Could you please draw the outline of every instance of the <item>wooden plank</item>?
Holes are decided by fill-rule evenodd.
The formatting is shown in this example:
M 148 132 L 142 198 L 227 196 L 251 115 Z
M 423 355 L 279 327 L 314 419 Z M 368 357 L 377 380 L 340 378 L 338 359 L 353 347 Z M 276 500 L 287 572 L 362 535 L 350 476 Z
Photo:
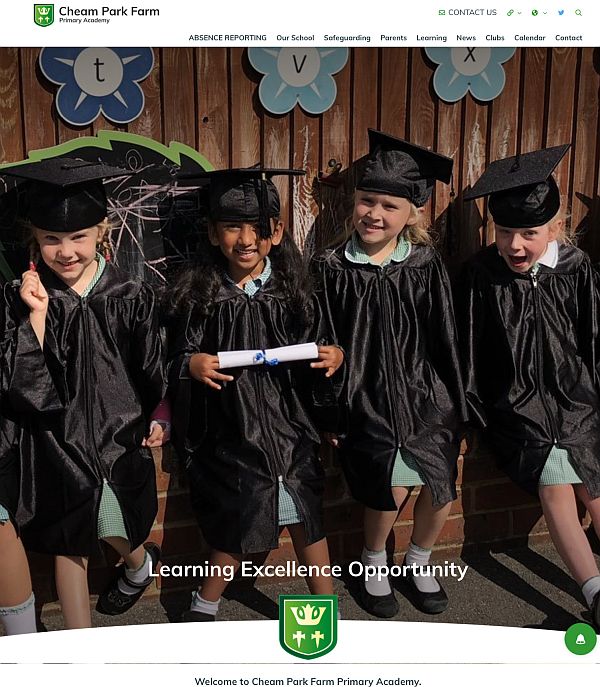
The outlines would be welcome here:
M 487 150 L 486 145 L 488 110 L 488 106 L 477 103 L 469 94 L 465 99 L 464 105 L 463 126 L 462 160 L 460 166 L 460 186 L 463 190 L 472 187 L 484 171 L 487 161 L 486 154 Z M 466 259 L 470 255 L 478 250 L 487 237 L 488 232 L 486 226 L 488 221 L 492 224 L 485 211 L 485 202 L 481 199 L 469 202 L 462 209 L 462 219 L 459 252 L 462 259 Z
M 197 103 L 198 119 L 197 123 L 198 131 L 199 151 L 207 158 L 216 169 L 223 169 L 229 166 L 230 153 L 229 146 L 229 103 L 228 52 L 227 48 L 197 48 L 196 53 L 197 75 Z
M 37 62 L 40 50 L 36 48 L 20 48 L 21 68 L 21 94 L 23 118 L 25 155 L 30 151 L 54 146 L 57 142 L 57 132 L 56 125 L 57 117 L 53 102 L 57 87 L 46 80 L 40 72 Z
M 401 138 L 405 138 L 408 76 L 408 49 L 384 48 L 381 51 L 381 67 L 380 124 L 381 130 Z
M 521 61 L 522 51 L 518 50 L 512 58 L 503 64 L 506 77 L 504 89 L 491 103 L 491 137 L 488 155 L 490 161 L 508 157 L 516 154 L 518 149 L 518 141 L 517 137 L 519 120 L 519 104 Z
M 326 172 L 329 160 L 334 160 L 341 165 L 342 174 L 340 181 L 344 180 L 348 186 L 336 187 L 321 183 L 316 186 L 316 202 L 319 209 L 315 229 L 314 244 L 317 249 L 331 244 L 341 232 L 351 195 L 352 174 L 350 170 L 352 163 L 352 99 L 353 50 L 350 49 L 347 63 L 341 71 L 334 76 L 337 86 L 337 97 L 331 108 L 322 115 L 321 148 L 321 171 Z
M 594 48 L 583 48 L 581 58 L 576 122 L 576 144 L 572 172 L 573 192 L 570 221 L 572 229 L 579 234 L 584 234 L 580 246 L 589 252 L 596 260 L 600 255 L 600 240 L 596 224 L 592 224 L 592 214 L 594 203 L 598 204 L 596 190 L 598 170 L 597 150 L 599 145 L 600 76 L 594 68 Z
M 250 166 L 260 161 L 261 147 L 259 108 L 257 90 L 260 77 L 249 64 L 245 48 L 230 48 L 230 92 L 231 96 L 230 125 L 231 144 L 230 157 L 230 166 L 234 168 Z
M 142 89 L 145 97 L 144 108 L 139 117 L 128 125 L 129 132 L 164 142 L 162 134 L 162 111 L 160 78 L 161 72 L 161 53 L 158 48 L 154 48 L 154 65 L 152 70 L 148 77 L 140 83 Z
M 523 76 L 522 102 L 520 104 L 521 128 L 520 152 L 528 152 L 542 148 L 545 127 L 544 120 L 545 104 L 547 96 L 546 89 L 546 68 L 549 51 L 545 48 L 536 48 L 532 47 L 524 50 L 519 50 L 524 65 Z
M 93 135 L 95 135 L 101 130 L 121 131 L 124 132 L 128 131 L 128 125 L 122 124 L 116 124 L 106 119 L 104 115 L 100 114 L 92 123 L 91 127 Z
M 20 99 L 21 94 L 19 80 L 18 48 L 0 48 L 0 162 L 11 162 L 18 161 L 24 158 L 22 111 Z
M 331 108 L 322 114 L 322 136 L 321 140 L 322 150 L 321 166 L 325 167 L 330 159 L 334 159 L 342 164 L 343 168 L 348 168 L 352 161 L 350 140 L 351 124 L 351 53 L 344 68 L 334 76 L 337 86 L 337 92 L 336 99 Z
M 275 116 L 263 110 L 262 117 L 262 135 L 261 139 L 263 164 L 267 167 L 278 168 L 288 168 L 290 164 L 290 146 L 292 114 Z M 281 208 L 281 217 L 289 227 L 293 219 L 289 200 L 291 187 L 289 179 L 282 178 L 279 180 L 275 179 L 280 194 Z
M 447 259 L 458 255 L 460 240 L 462 209 L 462 200 L 451 199 L 451 185 L 436 183 L 433 230 L 439 239 L 437 246 Z M 462 108 L 460 103 L 449 103 L 439 100 L 436 105 L 437 113 L 437 123 L 434 148 L 439 153 L 454 159 L 453 178 L 454 191 L 457 195 L 460 191 L 459 183 L 461 158 L 461 127 L 462 121 L 461 114 Z
M 545 146 L 549 147 L 573 141 L 574 127 L 574 118 L 575 88 L 577 57 L 577 48 L 553 48 L 551 55 L 552 65 L 548 109 L 548 120 Z M 571 205 L 568 196 L 572 150 L 569 150 L 554 172 L 554 176 L 560 188 L 563 207 L 567 208 Z
M 409 121 L 409 140 L 413 143 L 429 148 L 433 148 L 435 133 L 435 110 L 429 87 L 433 74 L 433 70 L 426 58 L 424 50 L 420 49 L 412 49 L 411 80 L 412 86 L 409 99 L 410 116 Z M 436 190 L 434 189 L 432 200 L 427 203 L 424 211 L 429 214 L 430 222 L 434 222 L 433 212 Z
M 518 136 L 519 122 L 519 104 L 521 61 L 522 51 L 516 51 L 515 55 L 503 65 L 506 76 L 504 90 L 489 105 L 489 123 L 488 127 L 489 135 L 489 140 L 487 144 L 487 157 L 490 162 L 514 155 L 518 152 L 519 144 Z M 485 241 L 486 245 L 494 242 L 494 229 L 492 221 L 487 223 Z
M 307 175 L 296 180 L 293 184 L 293 236 L 299 246 L 303 247 L 307 236 L 313 227 L 317 209 L 312 190 L 314 181 L 320 169 L 319 147 L 320 127 L 319 117 L 307 114 L 297 105 L 293 111 L 293 130 L 294 134 L 292 160 L 293 167 L 305 170 Z
M 352 50 L 353 67 L 352 80 L 352 141 L 351 154 L 353 162 L 368 153 L 368 134 L 366 130 L 370 127 L 377 128 L 379 119 L 379 104 L 381 95 L 378 91 L 378 62 L 379 52 L 377 48 L 361 48 Z
M 164 142 L 167 146 L 170 141 L 177 141 L 196 148 L 196 99 L 195 90 L 196 84 L 194 70 L 194 50 L 190 48 L 163 48 L 161 52 L 161 69 L 163 130 Z

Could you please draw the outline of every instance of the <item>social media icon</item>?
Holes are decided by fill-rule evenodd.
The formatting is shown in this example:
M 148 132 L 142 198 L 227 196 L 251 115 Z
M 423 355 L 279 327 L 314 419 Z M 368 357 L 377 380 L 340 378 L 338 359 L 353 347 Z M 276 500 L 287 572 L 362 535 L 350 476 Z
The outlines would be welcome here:
M 564 10 L 558 10 L 558 14 L 561 16 L 564 15 Z
M 531 13 L 533 16 L 537 16 L 538 14 L 538 10 L 534 9 L 533 9 Z

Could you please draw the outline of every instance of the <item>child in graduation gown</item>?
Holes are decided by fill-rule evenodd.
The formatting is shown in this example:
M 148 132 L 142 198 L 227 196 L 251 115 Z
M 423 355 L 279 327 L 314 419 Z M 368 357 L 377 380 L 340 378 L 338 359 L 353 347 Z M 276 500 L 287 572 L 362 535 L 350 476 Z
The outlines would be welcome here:
M 42 351 L 48 298 L 44 288 L 35 272 L 24 275 L 19 292 L 8 286 L 4 287 L 0 319 L 1 346 L 0 353 L 0 603 L 0 621 L 8 635 L 36 632 L 35 608 L 28 563 L 16 522 L 19 497 L 19 482 L 18 421 L 20 415 L 42 412 L 50 413 L 59 411 L 61 407 L 49 374 Z
M 370 156 L 355 192 L 351 236 L 342 246 L 313 262 L 322 285 L 321 296 L 337 343 L 343 347 L 348 359 L 348 426 L 341 436 L 331 438 L 338 451 L 353 497 L 365 505 L 363 563 L 380 568 L 380 578 L 371 577 L 361 587 L 362 605 L 373 615 L 392 618 L 398 611 L 398 603 L 383 568 L 387 561 L 385 544 L 410 487 L 422 485 L 415 507 L 413 533 L 405 561 L 412 569 L 405 581 L 416 607 L 427 613 L 440 613 L 449 603 L 441 584 L 426 571 L 431 551 L 456 496 L 455 484 L 459 442 L 459 430 L 465 411 L 449 283 L 441 258 L 432 246 L 420 210 L 430 196 L 436 179 L 449 182 L 453 160 L 383 133 L 369 129 Z
M 581 589 L 598 628 L 600 624 L 600 575 L 590 545 L 578 519 L 577 500 L 589 510 L 596 531 L 600 536 L 600 400 L 595 379 L 595 346 L 598 335 L 598 299 L 594 288 L 593 271 L 587 256 L 565 239 L 564 224 L 560 209 L 560 193 L 551 173 L 570 146 L 564 145 L 493 162 L 464 199 L 489 196 L 489 211 L 495 223 L 496 242 L 476 255 L 467 266 L 458 292 L 457 311 L 466 378 L 466 392 L 472 417 L 486 432 L 501 467 L 518 485 L 538 496 L 554 545 Z
M 22 506 L 31 516 L 22 533 L 27 549 L 56 556 L 56 584 L 67 629 L 91 625 L 86 561 L 102 539 L 116 549 L 124 559 L 115 579 L 100 596 L 98 609 L 114 615 L 128 609 L 151 582 L 150 573 L 158 561 L 158 548 L 153 545 L 142 546 L 149 533 L 157 510 L 154 463 L 148 446 L 156 443 L 160 428 L 147 438 L 148 418 L 163 394 L 163 352 L 153 292 L 148 286 L 115 268 L 100 251 L 105 243 L 107 204 L 102 178 L 127 174 L 124 170 L 64 157 L 14 166 L 5 172 L 26 180 L 29 185 L 28 225 L 31 231 L 32 260 L 49 299 L 45 330 L 45 348 L 52 378 L 66 410 L 50 420 L 42 416 L 22 418 Z
M 199 262 L 182 275 L 172 294 L 172 306 L 177 316 L 172 328 L 169 385 L 173 408 L 174 442 L 186 466 L 193 503 L 203 535 L 211 547 L 210 563 L 217 573 L 206 578 L 195 595 L 184 621 L 214 620 L 221 595 L 226 587 L 225 572 L 229 569 L 237 570 L 244 556 L 276 548 L 282 526 L 287 525 L 298 559 L 304 564 L 327 566 L 330 560 L 322 524 L 323 471 L 318 457 L 319 437 L 312 415 L 313 402 L 322 404 L 326 414 L 328 393 L 335 411 L 335 388 L 327 383 L 342 363 L 343 353 L 331 344 L 318 346 L 318 361 L 252 365 L 219 371 L 219 352 L 268 349 L 308 342 L 326 343 L 326 334 L 319 331 L 319 316 L 307 287 L 301 255 L 279 220 L 280 200 L 271 178 L 275 174 L 299 174 L 295 171 L 250 169 L 209 172 L 209 237 L 211 245 L 199 251 Z M 311 593 L 332 594 L 331 577 L 318 574 L 307 579 Z

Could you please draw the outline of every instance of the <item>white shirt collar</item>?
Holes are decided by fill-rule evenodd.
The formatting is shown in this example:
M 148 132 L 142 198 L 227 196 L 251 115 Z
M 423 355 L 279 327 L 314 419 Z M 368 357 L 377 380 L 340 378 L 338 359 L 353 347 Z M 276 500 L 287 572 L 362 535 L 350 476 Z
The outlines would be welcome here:
M 558 262 L 558 252 L 559 254 L 558 246 L 558 242 L 555 240 L 548 243 L 546 252 L 544 254 L 538 261 L 538 263 L 550 268 L 555 268 Z

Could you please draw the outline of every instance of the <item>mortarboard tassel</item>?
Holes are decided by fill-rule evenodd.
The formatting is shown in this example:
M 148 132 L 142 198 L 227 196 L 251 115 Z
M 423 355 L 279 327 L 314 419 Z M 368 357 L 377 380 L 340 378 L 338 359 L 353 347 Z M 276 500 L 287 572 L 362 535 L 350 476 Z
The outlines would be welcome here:
M 262 239 L 270 238 L 272 233 L 270 224 L 269 211 L 269 203 L 268 190 L 266 180 L 266 176 L 263 174 L 261 179 L 255 179 L 254 181 L 256 194 L 258 199 L 259 213 L 258 222 L 259 234 Z

